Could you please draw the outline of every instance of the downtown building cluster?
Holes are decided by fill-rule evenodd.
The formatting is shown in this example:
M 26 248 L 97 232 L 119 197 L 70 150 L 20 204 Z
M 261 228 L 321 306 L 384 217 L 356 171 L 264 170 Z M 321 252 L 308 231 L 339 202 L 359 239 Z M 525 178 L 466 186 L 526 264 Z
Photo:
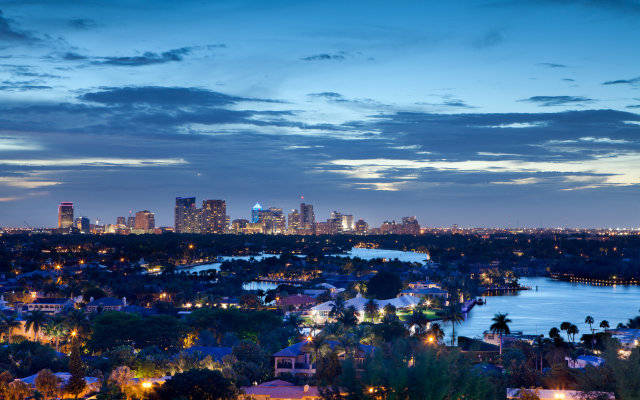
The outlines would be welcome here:
M 401 222 L 386 221 L 379 227 L 370 227 L 368 223 L 362 219 L 355 220 L 352 214 L 347 214 L 337 211 L 331 212 L 330 217 L 323 221 L 317 220 L 313 205 L 305 203 L 287 213 L 280 207 L 263 208 L 258 202 L 252 207 L 248 218 L 231 219 L 227 213 L 226 200 L 203 200 L 199 208 L 195 197 L 176 197 L 174 209 L 174 227 L 156 227 L 154 213 L 147 210 L 139 211 L 134 214 L 130 211 L 129 217 L 118 216 L 114 224 L 100 224 L 100 220 L 94 223 L 86 216 L 74 216 L 74 202 L 61 202 L 58 207 L 58 223 L 54 233 L 129 234 L 161 233 L 168 232 L 200 234 L 265 234 L 278 235 L 282 234 L 295 235 L 380 234 L 404 234 L 417 235 L 421 234 L 421 227 L 414 216 L 402 218 Z

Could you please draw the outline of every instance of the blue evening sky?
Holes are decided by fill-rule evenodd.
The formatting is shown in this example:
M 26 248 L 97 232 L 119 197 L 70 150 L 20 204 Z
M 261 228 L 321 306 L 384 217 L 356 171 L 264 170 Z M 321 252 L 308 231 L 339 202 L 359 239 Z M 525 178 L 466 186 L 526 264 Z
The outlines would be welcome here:
M 395 1 L 4 1 L 0 6 L 0 226 L 55 226 L 57 203 L 74 200 L 77 214 L 110 223 L 132 210 L 148 209 L 156 213 L 158 225 L 172 225 L 174 197 L 226 198 L 231 218 L 247 218 L 253 203 L 292 209 L 303 194 L 321 220 L 335 209 L 375 224 L 415 214 L 423 226 L 511 226 L 640 227 L 640 2 L 619 0 Z

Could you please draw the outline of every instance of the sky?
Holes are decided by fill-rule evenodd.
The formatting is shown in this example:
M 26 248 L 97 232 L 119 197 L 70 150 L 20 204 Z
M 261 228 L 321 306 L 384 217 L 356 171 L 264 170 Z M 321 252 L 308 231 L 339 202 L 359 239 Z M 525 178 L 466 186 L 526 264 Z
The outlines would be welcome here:
M 548 227 L 640 227 L 640 0 L 587 0 L 341 1 L 86 1 L 82 2 L 21 0 L 0 2 L 0 226 L 54 227 L 59 201 L 74 201 L 76 214 L 113 224 L 117 216 L 146 209 L 156 213 L 157 226 L 172 226 L 175 196 L 197 196 L 197 200 L 225 198 L 230 218 L 248 218 L 254 203 L 291 210 L 302 200 L 314 204 L 317 220 L 325 220 L 333 209 L 376 224 L 414 214 L 423 226 Z

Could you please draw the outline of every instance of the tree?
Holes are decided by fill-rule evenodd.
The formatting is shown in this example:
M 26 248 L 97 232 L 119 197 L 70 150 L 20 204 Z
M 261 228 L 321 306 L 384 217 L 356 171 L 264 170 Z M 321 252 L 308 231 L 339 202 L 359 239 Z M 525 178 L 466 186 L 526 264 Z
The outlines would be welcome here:
M 556 339 L 560 337 L 560 331 L 558 328 L 554 327 L 550 329 L 549 333 L 549 337 L 553 339 Z
M 59 388 L 59 384 L 60 380 L 50 369 L 44 369 L 39 371 L 35 379 L 35 386 L 38 392 L 42 394 L 45 400 L 50 396 L 56 397 Z
M 402 282 L 397 274 L 383 271 L 370 278 L 367 284 L 367 292 L 368 296 L 378 299 L 386 299 L 395 298 L 402 288 Z
M 375 299 L 371 298 L 370 298 L 364 306 L 364 310 L 366 315 L 370 317 L 372 324 L 374 321 L 375 316 L 379 313 L 379 307 Z
M 126 394 L 126 390 L 129 383 L 135 376 L 128 366 L 119 366 L 113 370 L 109 376 L 109 381 L 118 387 L 121 393 Z
M 340 315 L 341 316 L 346 308 L 346 302 L 342 296 L 338 296 L 333 302 L 333 305 L 329 313 L 329 317 L 337 319 Z
M 32 330 L 34 334 L 35 341 L 39 341 L 38 340 L 39 333 L 46 324 L 49 317 L 43 311 L 37 310 L 33 310 L 25 319 L 25 331 Z
M 572 324 L 570 322 L 566 322 L 566 321 L 561 323 L 560 328 L 563 331 L 567 331 L 568 329 Z M 570 339 L 570 335 L 568 331 L 567 333 L 567 338 L 568 342 Z
M 79 335 L 83 335 L 89 332 L 90 323 L 85 312 L 79 309 L 74 309 L 69 312 L 65 318 L 65 323 L 69 331 L 76 331 Z
M 200 370 L 192 369 L 186 372 L 176 374 L 169 380 L 157 388 L 150 394 L 150 398 L 154 400 L 173 400 L 177 399 L 194 400 L 235 400 L 238 394 L 238 390 L 230 380 L 224 377 L 220 371 L 203 369 Z
M 69 393 L 75 396 L 76 400 L 79 394 L 83 392 L 86 386 L 84 367 L 80 355 L 80 347 L 79 340 L 76 335 L 72 335 L 71 352 L 69 359 L 69 371 L 71 376 L 64 389 Z
M 90 288 L 84 292 L 83 297 L 84 302 L 90 302 L 92 297 L 95 301 L 101 298 L 108 296 L 107 295 L 104 290 L 103 290 L 99 288 Z
M 407 324 L 410 328 L 415 326 L 415 334 L 420 334 L 424 333 L 427 326 L 429 322 L 429 320 L 423 312 L 418 310 L 414 309 L 410 315 L 407 320 Z
M 44 333 L 55 340 L 55 346 L 56 352 L 59 352 L 59 342 L 61 337 L 66 336 L 67 332 L 63 318 L 59 316 L 55 316 L 50 319 L 44 327 L 43 330 Z
M 337 320 L 344 325 L 345 328 L 351 328 L 357 325 L 358 319 L 356 315 L 357 311 L 354 306 L 350 306 L 343 310 L 342 314 L 338 316 Z
M 4 316 L 4 317 L 0 326 L 2 328 L 2 332 L 6 335 L 7 341 L 9 344 L 11 341 L 11 333 L 13 329 L 16 329 L 21 327 L 21 322 L 14 317 L 8 316 Z
M 383 307 L 384 314 L 387 315 L 395 315 L 395 314 L 397 310 L 395 306 L 389 303 Z
M 579 333 L 579 330 L 577 326 L 573 324 L 571 324 L 567 329 L 567 334 L 572 336 L 572 341 L 575 341 L 575 335 Z
M 453 346 L 455 342 L 455 325 L 460 324 L 463 320 L 463 318 L 459 311 L 457 306 L 455 304 L 451 304 L 445 309 L 445 313 L 443 317 L 443 321 L 451 323 L 452 329 L 451 346 Z
M 442 342 L 445 336 L 445 333 L 440 324 L 436 322 L 432 323 L 428 332 L 429 336 L 434 338 L 434 340 L 438 343 Z
M 23 400 L 31 394 L 31 390 L 30 386 L 26 383 L 18 379 L 15 379 L 7 385 L 5 392 L 5 396 L 6 400 Z
M 609 327 L 609 322 L 606 320 L 604 320 L 599 324 L 600 328 L 604 329 L 608 329 L 610 326 Z
M 492 319 L 493 323 L 490 327 L 491 333 L 498 333 L 500 337 L 500 355 L 502 355 L 502 348 L 503 342 L 502 340 L 503 334 L 510 334 L 510 327 L 507 325 L 513 321 L 508 318 L 508 313 L 504 314 L 498 313 Z
M 595 332 L 592 326 L 594 322 L 595 322 L 593 317 L 589 316 L 588 315 L 585 319 L 585 323 L 589 325 L 591 332 L 591 345 L 592 351 L 596 340 L 594 334 L 595 336 Z

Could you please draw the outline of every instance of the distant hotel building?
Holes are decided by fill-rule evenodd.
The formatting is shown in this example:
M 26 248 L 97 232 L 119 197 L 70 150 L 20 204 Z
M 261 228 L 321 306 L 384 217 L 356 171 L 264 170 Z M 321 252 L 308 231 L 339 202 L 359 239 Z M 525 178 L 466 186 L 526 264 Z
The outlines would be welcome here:
M 176 233 L 205 233 L 222 234 L 226 232 L 228 225 L 228 217 L 226 214 L 226 204 L 225 200 L 204 200 L 201 209 L 196 207 L 196 197 L 177 197 L 174 212 L 174 225 Z
M 74 209 L 73 202 L 61 202 L 58 208 L 58 229 L 69 229 L 73 227 L 74 221 Z
M 147 210 L 143 210 L 145 211 L 140 211 L 136 213 L 135 220 L 135 230 L 150 231 L 155 228 L 155 214 Z
M 226 232 L 227 226 L 226 204 L 225 200 L 204 200 L 202 207 L 202 226 L 201 233 L 207 233 L 222 234 Z
M 315 225 L 315 216 L 313 208 L 313 205 L 309 204 L 301 203 L 300 206 L 300 220 L 299 229 L 313 229 Z
M 200 233 L 200 227 L 201 223 L 200 219 L 200 210 L 196 209 L 195 197 L 177 197 L 175 204 L 174 223 L 175 231 L 178 233 Z

